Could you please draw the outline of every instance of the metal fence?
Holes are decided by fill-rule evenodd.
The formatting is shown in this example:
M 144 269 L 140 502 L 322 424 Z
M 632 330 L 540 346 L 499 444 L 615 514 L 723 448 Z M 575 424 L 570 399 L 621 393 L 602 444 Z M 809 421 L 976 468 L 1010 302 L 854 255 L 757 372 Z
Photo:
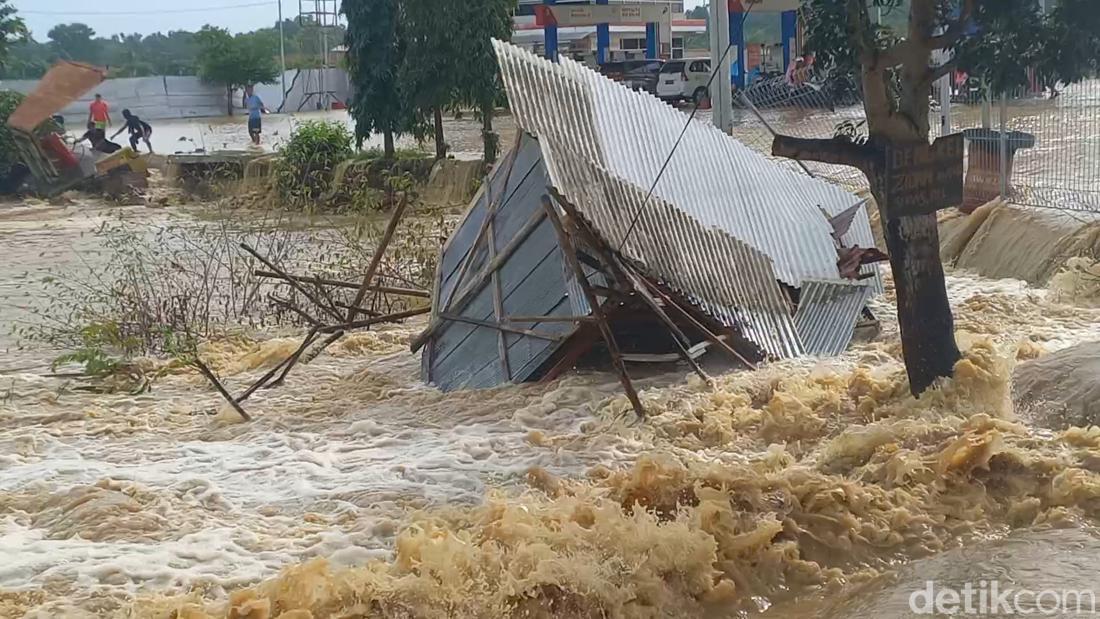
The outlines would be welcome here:
M 990 101 L 976 100 L 956 92 L 955 99 L 933 87 L 930 115 L 931 138 L 939 137 L 945 127 L 951 132 L 963 131 L 967 137 L 968 188 L 971 183 L 985 184 L 1015 203 L 1047 208 L 1100 211 L 1100 78 L 1058 89 L 1057 95 L 1035 91 L 1021 92 Z M 770 156 L 773 131 L 803 138 L 826 138 L 835 135 L 839 128 L 860 132 L 865 116 L 862 104 L 855 96 L 836 94 L 851 90 L 831 88 L 813 81 L 796 88 L 788 87 L 782 77 L 755 84 L 735 99 L 734 136 L 756 150 Z M 867 188 L 866 178 L 856 169 L 807 161 L 804 166 L 810 173 L 857 191 Z M 795 162 L 777 157 L 784 165 L 799 166 Z

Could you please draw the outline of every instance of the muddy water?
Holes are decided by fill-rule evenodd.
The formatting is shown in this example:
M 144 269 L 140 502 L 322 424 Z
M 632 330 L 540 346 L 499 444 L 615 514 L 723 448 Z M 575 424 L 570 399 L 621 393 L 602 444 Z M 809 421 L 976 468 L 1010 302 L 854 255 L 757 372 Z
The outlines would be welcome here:
M 613 378 L 599 373 L 569 377 L 552 384 L 443 395 L 417 381 L 418 360 L 405 351 L 417 323 L 352 336 L 298 372 L 280 389 L 262 392 L 247 404 L 256 421 L 243 425 L 198 376 L 174 371 L 139 396 L 87 394 L 35 371 L 6 372 L 0 417 L 0 616 L 224 616 L 265 617 L 300 608 L 318 617 L 371 612 L 385 616 L 475 616 L 724 616 L 767 609 L 767 616 L 908 616 L 908 595 L 927 580 L 960 588 L 973 578 L 996 578 L 1034 591 L 1099 568 L 1091 528 L 1100 481 L 1093 468 L 1095 446 L 1014 422 L 1005 397 L 1011 361 L 1100 337 L 1098 311 L 1053 303 L 1047 292 L 1012 280 L 985 280 L 957 272 L 948 281 L 967 358 L 944 391 L 918 403 L 906 396 L 888 298 L 877 307 L 886 320 L 884 336 L 834 361 L 787 361 L 758 371 L 719 375 L 717 391 L 679 373 L 642 382 L 643 396 L 653 417 L 635 424 Z M 64 240 L 73 256 L 86 256 L 95 211 L 67 207 L 30 224 L 24 216 L 0 221 L 17 263 L 34 263 L 45 239 Z M 209 344 L 202 353 L 236 391 L 289 352 L 295 339 L 263 337 Z M 191 217 L 191 212 L 165 208 L 149 217 Z M 81 260 L 59 250 L 49 260 Z
M 251 143 L 247 130 L 246 115 L 235 117 L 163 120 L 153 122 L 152 146 L 156 152 L 167 154 L 204 149 L 207 153 L 219 150 L 238 150 L 250 148 Z M 261 146 L 265 150 L 275 150 L 286 141 L 296 126 L 303 122 L 315 120 L 343 122 L 354 132 L 354 124 L 347 111 L 332 111 L 265 115 L 263 122 L 263 137 Z M 481 156 L 482 142 L 480 123 L 472 120 L 468 114 L 460 120 L 448 115 L 444 120 L 444 131 L 452 153 L 459 158 L 477 158 Z M 494 128 L 502 135 L 502 144 L 508 144 L 515 129 L 510 115 L 499 115 L 494 122 Z M 398 139 L 398 147 L 417 147 L 416 141 L 406 135 Z M 364 143 L 363 148 L 382 147 L 382 136 L 378 135 Z M 125 145 L 125 135 L 120 135 L 116 141 Z M 427 148 L 435 149 L 429 142 Z
M 965 358 L 944 388 L 917 401 L 907 396 L 890 296 L 876 303 L 885 331 L 837 360 L 792 360 L 750 372 L 719 373 L 714 389 L 680 371 L 639 381 L 651 419 L 637 424 L 613 377 L 598 372 L 569 376 L 553 383 L 444 395 L 418 381 L 418 359 L 406 353 L 408 341 L 424 324 L 416 321 L 348 337 L 274 390 L 261 391 L 246 404 L 256 421 L 245 425 L 196 374 L 173 370 L 142 395 L 86 393 L 65 379 L 44 377 L 41 365 L 56 352 L 38 348 L 7 353 L 0 378 L 0 617 L 338 617 L 343 616 L 720 617 L 762 613 L 767 617 L 910 617 L 910 596 L 930 581 L 953 590 L 986 579 L 1017 589 L 1091 589 L 1100 542 L 1092 530 L 1100 509 L 1100 443 L 1092 433 L 1043 431 L 1015 418 L 1007 396 L 1012 363 L 1100 337 L 1100 310 L 1060 302 L 1041 287 L 953 272 L 947 282 Z M 26 320 L 21 274 L 93 263 L 102 248 L 91 230 L 119 211 L 79 200 L 73 205 L 22 204 L 0 207 L 0 232 L 8 258 L 0 267 L 0 319 Z M 236 392 L 290 352 L 295 333 L 265 333 L 207 344 L 201 353 Z M 129 208 L 122 212 L 154 223 L 203 217 L 193 208 Z

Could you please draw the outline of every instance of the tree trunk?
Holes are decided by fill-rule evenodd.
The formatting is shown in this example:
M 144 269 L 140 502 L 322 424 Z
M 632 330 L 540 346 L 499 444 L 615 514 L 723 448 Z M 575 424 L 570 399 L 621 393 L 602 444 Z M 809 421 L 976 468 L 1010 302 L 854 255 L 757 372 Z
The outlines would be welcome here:
M 393 131 L 388 129 L 383 132 L 384 138 L 384 157 L 387 159 L 394 159 L 395 155 L 394 136 Z
M 232 86 L 227 85 L 227 113 L 228 117 L 233 115 L 233 90 Z
M 913 395 L 918 396 L 940 377 L 950 377 L 960 356 L 954 337 L 953 318 L 947 296 L 942 263 L 940 258 L 938 231 L 935 214 L 889 218 L 886 188 L 877 183 L 881 176 L 875 173 L 875 163 L 882 155 L 873 147 L 835 139 L 809 139 L 778 135 L 773 142 L 772 154 L 804 161 L 814 161 L 858 167 L 864 172 L 871 184 L 872 192 L 878 204 L 896 289 L 898 319 L 902 342 L 903 356 Z
M 912 394 L 917 397 L 939 378 L 952 376 L 955 364 L 961 357 L 954 336 L 953 316 L 949 304 L 941 259 L 936 214 L 930 214 L 887 219 L 885 209 L 880 207 L 880 217 L 892 269 L 896 295 L 898 321 L 901 335 L 903 356 Z M 877 186 L 872 192 L 881 206 L 884 194 Z
M 433 110 L 434 120 L 434 138 L 436 150 L 436 160 L 445 159 L 447 155 L 447 145 L 444 138 L 443 122 L 442 109 L 438 107 Z
M 493 126 L 492 122 L 494 109 L 492 105 L 483 105 L 481 110 L 484 158 L 485 164 L 488 165 L 495 163 L 498 155 L 498 137 L 493 131 Z

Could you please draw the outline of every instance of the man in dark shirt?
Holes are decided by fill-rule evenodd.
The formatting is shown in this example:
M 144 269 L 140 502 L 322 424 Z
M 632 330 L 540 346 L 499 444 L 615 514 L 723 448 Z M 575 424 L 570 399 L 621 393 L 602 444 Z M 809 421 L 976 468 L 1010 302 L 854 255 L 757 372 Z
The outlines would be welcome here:
M 109 154 L 118 151 L 122 146 L 106 139 L 104 130 L 98 128 L 94 122 L 88 122 L 88 130 L 76 141 L 79 143 L 86 140 L 91 144 L 93 149 L 97 151 Z
M 124 130 L 128 130 L 131 148 L 136 152 L 138 151 L 138 144 L 139 140 L 143 140 L 149 149 L 149 153 L 154 153 L 149 139 L 152 132 L 152 128 L 147 122 L 143 121 L 137 116 L 131 113 L 127 108 L 121 111 L 126 123 L 116 133 L 112 135 L 112 139 Z

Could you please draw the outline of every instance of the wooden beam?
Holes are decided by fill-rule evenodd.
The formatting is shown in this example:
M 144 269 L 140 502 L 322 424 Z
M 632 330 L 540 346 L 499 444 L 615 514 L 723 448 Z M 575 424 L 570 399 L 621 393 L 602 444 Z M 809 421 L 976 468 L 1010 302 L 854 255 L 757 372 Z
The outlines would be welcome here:
M 749 361 L 718 336 L 699 321 L 689 312 L 663 291 L 655 284 L 651 282 L 643 276 L 642 280 L 649 288 L 652 292 L 665 302 L 666 306 L 674 308 L 710 341 L 724 350 L 737 360 L 743 363 L 751 369 L 756 369 L 756 365 Z
M 377 324 L 391 322 L 395 322 L 420 315 L 429 313 L 431 308 L 427 306 L 422 307 L 356 321 L 322 327 L 317 331 L 320 333 L 332 333 L 337 331 L 352 330 L 371 326 Z
M 704 371 L 695 359 L 689 352 L 687 346 L 691 343 L 680 328 L 675 324 L 649 292 L 642 278 L 634 272 L 626 271 L 627 276 L 631 279 L 633 285 L 639 296 L 671 331 L 674 343 L 680 355 L 700 378 L 709 385 L 714 386 L 713 379 Z
M 368 292 L 371 283 L 384 254 L 390 243 L 402 216 L 408 203 L 408 198 L 406 193 L 395 207 L 380 241 L 373 254 L 360 286 L 348 310 L 345 322 L 353 322 L 360 312 L 360 308 Z
M 593 322 L 596 320 L 591 316 L 508 316 L 503 322 L 532 323 L 575 322 Z
M 448 321 L 459 322 L 493 329 L 503 333 L 512 333 L 517 335 L 526 336 L 549 341 L 561 341 L 565 337 L 557 334 L 549 334 L 523 328 L 513 327 L 497 322 L 482 320 L 454 314 L 443 313 L 439 315 L 443 320 Z
M 645 418 L 645 411 L 628 374 L 617 344 L 599 300 L 593 291 L 577 258 L 574 246 L 562 223 L 555 208 L 547 196 L 543 196 L 542 201 L 543 210 L 553 226 L 558 237 L 561 251 L 568 264 L 576 276 L 607 346 L 614 366 L 618 373 L 620 381 L 632 406 L 639 417 Z
M 248 244 L 241 242 L 240 247 L 253 256 L 270 269 L 279 275 L 284 280 L 319 308 L 338 320 L 343 319 L 334 308 L 329 307 L 320 301 L 299 283 L 248 245 Z
M 499 270 L 492 273 L 490 282 L 495 321 L 499 326 L 504 316 L 502 289 L 500 281 Z M 509 361 L 508 346 L 504 329 L 498 329 L 498 353 L 503 374 L 511 382 L 512 374 Z M 492 202 L 489 206 L 489 221 L 486 233 L 487 239 L 488 256 L 491 262 L 496 256 L 496 245 L 494 221 L 496 212 L 496 204 Z
M 563 348 L 558 360 L 538 381 L 541 385 L 557 378 L 563 372 L 573 367 L 580 358 L 591 349 L 592 345 L 599 333 L 594 320 L 582 324 Z
M 493 260 L 489 262 L 455 299 L 451 306 L 460 307 L 479 291 L 490 278 L 493 273 L 506 263 L 519 247 L 547 216 L 544 210 L 539 209 L 534 211 L 528 220 L 512 239 Z M 410 349 L 414 353 L 420 349 L 443 323 L 437 316 L 426 329 L 411 342 Z M 450 308 L 440 305 L 441 310 Z
M 507 189 L 508 183 L 518 155 L 518 148 L 523 133 L 519 130 L 511 155 L 500 192 L 494 200 L 492 193 L 492 178 L 490 174 L 487 178 L 488 182 L 485 193 L 486 201 L 486 215 L 480 226 L 474 241 L 464 256 L 457 275 L 448 294 L 437 307 L 439 312 L 450 309 L 452 301 L 468 271 L 477 249 L 485 238 L 495 217 L 496 208 Z
M 211 371 L 209 367 L 196 356 L 193 363 L 200 371 L 213 385 L 219 393 L 234 409 L 241 417 L 245 421 L 251 421 L 252 417 L 243 409 L 235 398 L 229 393 L 215 374 Z
M 262 270 L 255 270 L 254 274 L 259 277 L 278 279 L 286 281 L 293 280 L 297 282 L 325 286 L 353 289 L 359 289 L 361 284 L 332 279 L 313 276 L 291 275 L 282 275 L 274 272 Z M 369 285 L 367 290 L 391 294 L 423 298 L 431 298 L 431 292 L 417 289 L 375 285 Z

